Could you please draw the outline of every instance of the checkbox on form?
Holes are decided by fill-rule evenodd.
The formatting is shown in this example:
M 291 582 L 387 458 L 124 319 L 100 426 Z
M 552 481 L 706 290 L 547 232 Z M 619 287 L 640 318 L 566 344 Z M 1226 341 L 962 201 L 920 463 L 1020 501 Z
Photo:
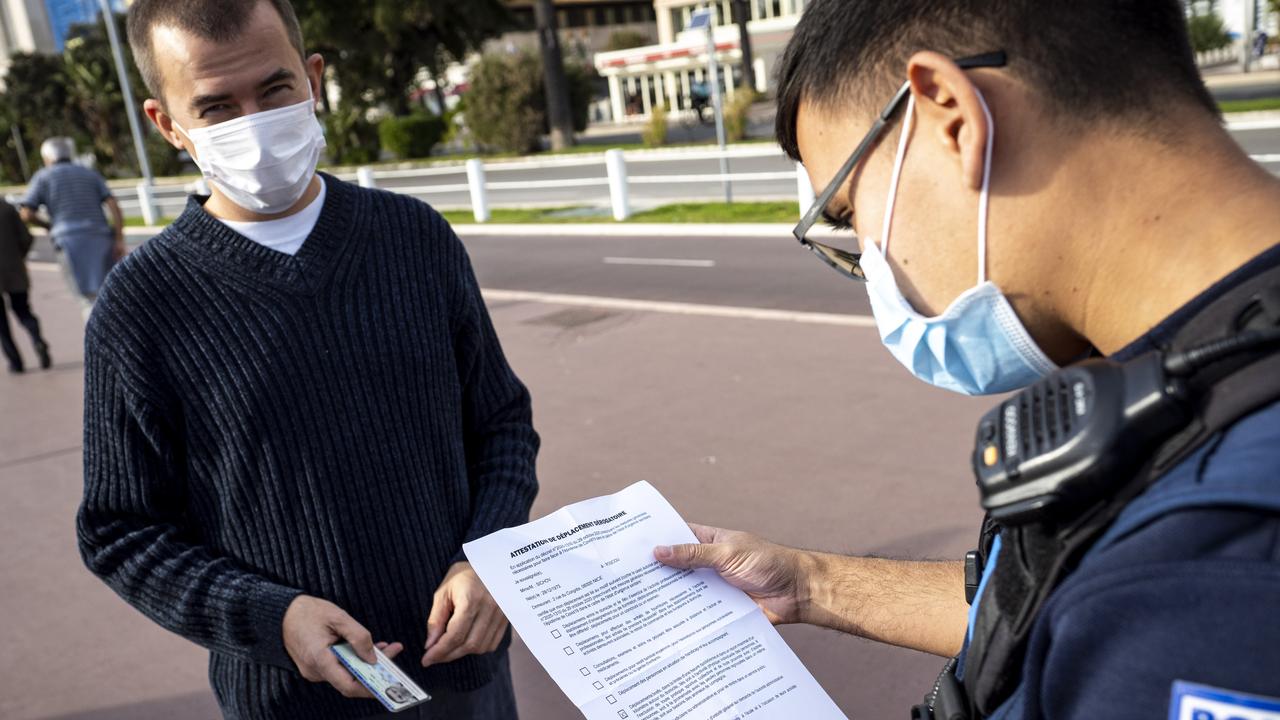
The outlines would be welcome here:
M 566 647 L 565 646 L 564 651 L 566 655 L 573 655 L 574 653 L 573 648 L 571 647 Z

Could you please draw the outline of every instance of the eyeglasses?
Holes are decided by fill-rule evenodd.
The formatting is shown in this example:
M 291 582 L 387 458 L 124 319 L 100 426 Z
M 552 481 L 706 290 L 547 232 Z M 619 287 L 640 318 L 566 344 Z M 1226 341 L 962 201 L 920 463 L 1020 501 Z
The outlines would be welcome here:
M 889 122 L 910 94 L 910 82 L 905 82 L 892 99 L 882 110 L 866 135 L 794 229 L 793 234 L 800 243 L 826 264 L 848 278 L 865 282 L 866 278 L 860 263 L 861 253 L 850 252 L 811 240 L 806 237 L 814 225 L 823 215 L 828 205 L 863 158 L 878 142 L 888 127 Z M 998 51 L 958 59 L 954 62 L 962 69 L 1002 67 L 1007 64 L 1006 52 Z

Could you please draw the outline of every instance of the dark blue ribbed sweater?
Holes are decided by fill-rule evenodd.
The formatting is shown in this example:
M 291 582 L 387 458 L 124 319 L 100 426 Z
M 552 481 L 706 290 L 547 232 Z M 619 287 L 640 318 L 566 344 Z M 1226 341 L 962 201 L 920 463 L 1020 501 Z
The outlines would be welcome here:
M 355 187 L 327 176 L 327 198 L 315 229 L 294 258 L 255 244 L 214 219 L 194 200 L 169 228 L 132 254 L 111 273 L 86 332 L 84 496 L 76 527 L 87 566 L 128 602 L 162 626 L 211 650 L 210 683 L 229 718 L 355 718 L 380 711 L 372 700 L 345 700 L 334 689 L 302 680 L 283 647 L 280 627 L 285 608 L 300 592 L 324 598 L 344 608 L 381 640 L 405 642 L 403 666 L 422 685 L 471 690 L 490 680 L 500 654 L 472 657 L 424 670 L 418 665 L 433 593 L 464 542 L 525 521 L 536 491 L 537 436 L 531 425 L 530 397 L 503 357 L 464 249 L 443 218 L 418 200 Z M 142 666 L 162 658 L 121 659 Z

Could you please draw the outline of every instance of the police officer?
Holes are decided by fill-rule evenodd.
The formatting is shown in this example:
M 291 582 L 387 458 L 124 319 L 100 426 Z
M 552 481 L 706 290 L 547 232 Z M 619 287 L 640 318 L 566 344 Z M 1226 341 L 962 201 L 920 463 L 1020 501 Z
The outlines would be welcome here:
M 1081 358 L 1104 355 L 1117 364 L 1172 345 L 1221 300 L 1280 274 L 1280 182 L 1246 155 L 1227 132 L 1195 66 L 1178 0 L 1005 0 L 813 0 L 799 24 L 779 67 L 777 139 L 823 192 L 814 214 L 858 234 L 861 257 L 807 240 L 808 221 L 797 228 L 797 237 L 837 271 L 866 283 L 881 340 L 906 369 L 928 384 L 969 395 L 1016 391 Z M 1123 508 L 1106 536 L 1094 538 L 1040 603 L 1026 604 L 1036 587 L 987 586 L 1006 569 L 1034 566 L 1041 558 L 998 551 L 1009 531 L 996 525 L 984 544 L 985 576 L 968 580 L 977 616 L 1013 624 L 1013 609 L 1031 607 L 1024 633 L 985 639 L 983 657 L 965 657 L 971 634 L 964 562 L 916 562 L 837 555 L 784 547 L 742 532 L 695 525 L 700 544 L 655 548 L 655 557 L 674 568 L 710 567 L 754 598 L 774 623 L 810 623 L 946 657 L 962 654 L 938 683 L 963 684 L 962 697 L 934 717 L 1062 718 L 1255 717 L 1259 709 L 1280 707 L 1280 474 L 1280 392 L 1246 389 L 1253 406 L 1197 444 Z M 1273 287 L 1267 315 L 1278 323 Z

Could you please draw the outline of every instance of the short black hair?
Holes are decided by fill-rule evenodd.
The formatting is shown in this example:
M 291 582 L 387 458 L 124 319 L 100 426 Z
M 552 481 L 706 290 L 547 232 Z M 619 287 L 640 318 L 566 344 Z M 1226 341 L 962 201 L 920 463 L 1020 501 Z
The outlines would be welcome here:
M 266 2 L 277 11 L 282 20 L 290 42 L 301 57 L 305 57 L 303 38 L 299 21 L 290 0 L 136 0 L 128 10 L 127 32 L 134 59 L 146 85 L 153 97 L 163 100 L 163 82 L 154 58 L 152 33 L 157 26 L 169 25 L 202 38 L 218 42 L 226 42 L 240 35 L 260 2 Z
M 802 101 L 830 111 L 851 103 L 869 103 L 868 115 L 878 110 L 903 80 L 906 61 L 917 51 L 934 50 L 954 58 L 1000 50 L 1008 53 L 1008 71 L 1040 91 L 1045 109 L 1056 119 L 1081 122 L 1122 119 L 1138 121 L 1144 131 L 1166 124 L 1167 109 L 1180 103 L 1203 107 L 1216 116 L 1221 116 L 1198 71 L 1188 37 L 1182 0 L 810 0 L 780 61 L 778 72 L 776 137 L 788 155 L 799 161 L 795 116 Z

